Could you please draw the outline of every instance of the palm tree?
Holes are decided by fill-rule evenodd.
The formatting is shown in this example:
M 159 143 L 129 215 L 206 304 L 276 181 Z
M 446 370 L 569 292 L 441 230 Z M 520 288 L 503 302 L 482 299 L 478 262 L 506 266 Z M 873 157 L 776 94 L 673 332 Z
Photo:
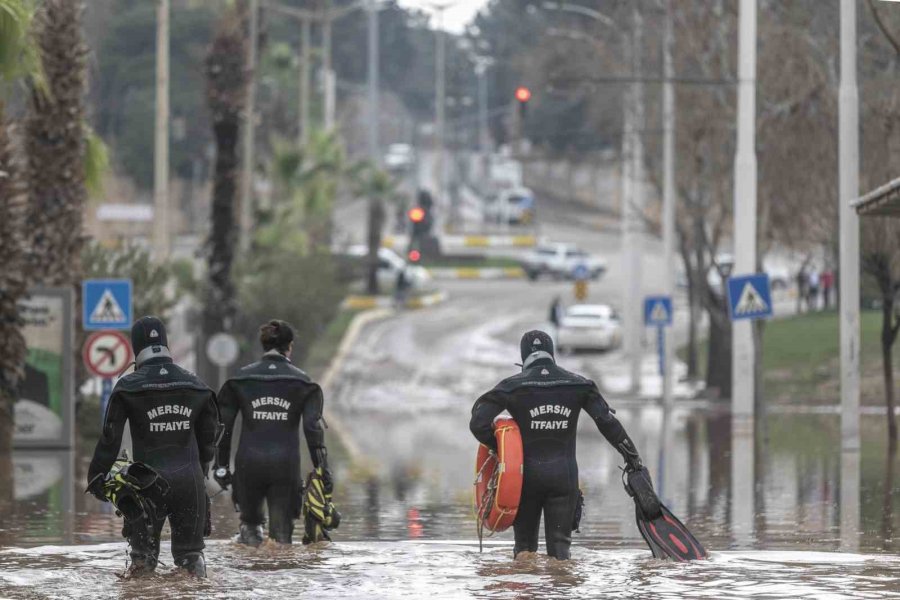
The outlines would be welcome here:
M 29 203 L 29 227 L 33 234 L 31 260 L 34 280 L 45 285 L 73 285 L 80 280 L 80 257 L 84 239 L 82 223 L 83 208 L 87 197 L 84 166 L 86 146 L 84 116 L 85 72 L 87 49 L 82 37 L 81 20 L 83 6 L 80 0 L 44 0 L 35 16 L 35 31 L 46 81 L 46 89 L 33 88 L 25 125 L 26 152 L 28 161 Z
M 246 2 L 238 2 L 223 17 L 218 26 L 206 59 L 207 99 L 212 121 L 216 152 L 213 181 L 211 228 L 207 242 L 208 262 L 208 281 L 207 296 L 203 312 L 203 332 L 206 337 L 223 330 L 232 322 L 236 311 L 235 288 L 232 275 L 232 267 L 237 240 L 236 213 L 236 198 L 239 186 L 239 168 L 238 153 L 240 125 L 244 110 L 250 73 L 246 65 L 248 16 Z
M 0 0 L 0 266 L 0 331 L 0 510 L 5 510 L 4 504 L 12 500 L 12 470 L 11 453 L 13 430 L 13 409 L 19 384 L 24 373 L 26 345 L 22 334 L 18 303 L 27 290 L 26 271 L 26 239 L 22 234 L 25 229 L 26 201 L 20 168 L 15 159 L 15 154 L 5 117 L 3 94 L 14 81 L 31 74 L 37 83 L 41 81 L 36 48 L 30 34 L 32 16 L 31 5 L 24 0 Z

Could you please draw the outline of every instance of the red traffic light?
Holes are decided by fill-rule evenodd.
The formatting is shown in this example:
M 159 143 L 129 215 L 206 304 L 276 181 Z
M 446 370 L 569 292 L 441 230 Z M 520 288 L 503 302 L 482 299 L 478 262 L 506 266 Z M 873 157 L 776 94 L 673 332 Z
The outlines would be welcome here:
M 515 98 L 521 103 L 525 103 L 529 101 L 531 97 L 531 91 L 527 87 L 521 86 L 515 90 Z
M 414 249 L 409 251 L 408 256 L 408 257 L 411 262 L 418 262 L 421 258 L 421 254 L 419 250 Z
M 425 210 L 422 208 L 417 206 L 409 210 L 407 214 L 410 221 L 414 223 L 418 223 L 422 222 L 425 218 Z

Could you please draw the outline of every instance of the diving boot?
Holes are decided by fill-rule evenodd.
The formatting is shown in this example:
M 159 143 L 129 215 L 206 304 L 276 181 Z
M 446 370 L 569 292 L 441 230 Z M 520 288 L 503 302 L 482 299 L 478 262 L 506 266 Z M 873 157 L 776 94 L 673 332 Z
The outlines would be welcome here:
M 177 558 L 175 562 L 178 567 L 185 570 L 190 575 L 200 578 L 206 578 L 207 574 L 204 555 L 202 552 L 191 552 Z
M 128 579 L 143 577 L 154 573 L 157 565 L 157 559 L 149 555 L 132 553 L 131 556 L 131 561 L 121 578 Z
M 262 525 L 253 525 L 242 522 L 240 525 L 240 533 L 237 538 L 237 542 L 243 544 L 258 547 L 263 541 L 263 530 Z

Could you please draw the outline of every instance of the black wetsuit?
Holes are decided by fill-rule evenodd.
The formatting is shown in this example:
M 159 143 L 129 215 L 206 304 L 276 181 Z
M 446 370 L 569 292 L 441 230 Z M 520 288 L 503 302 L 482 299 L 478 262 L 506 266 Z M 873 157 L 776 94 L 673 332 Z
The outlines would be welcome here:
M 514 553 L 537 550 L 541 512 L 544 516 L 547 551 L 549 555 L 561 559 L 568 559 L 573 519 L 579 495 L 576 455 L 576 435 L 578 418 L 582 408 L 591 416 L 606 439 L 624 455 L 623 444 L 631 454 L 633 444 L 592 381 L 558 367 L 549 357 L 531 363 L 522 373 L 504 380 L 477 400 L 473 408 L 470 429 L 480 442 L 496 450 L 493 421 L 504 410 L 508 411 L 521 429 L 524 452 L 524 472 L 522 496 L 514 525 L 515 541 Z
M 182 565 L 189 554 L 203 552 L 208 510 L 208 502 L 204 479 L 215 456 L 216 437 L 219 425 L 215 394 L 193 374 L 174 364 L 170 358 L 158 357 L 147 360 L 134 372 L 120 379 L 115 386 L 107 408 L 102 433 L 89 468 L 88 481 L 108 472 L 118 456 L 126 419 L 129 423 L 133 444 L 133 459 L 155 468 L 169 484 L 169 490 L 157 508 L 148 540 L 144 529 L 126 521 L 125 534 L 130 543 L 133 560 L 154 569 L 158 558 L 161 529 L 168 517 L 172 534 L 172 551 L 176 564 Z
M 225 430 L 219 447 L 217 467 L 229 466 L 233 426 L 238 413 L 242 416 L 241 436 L 235 459 L 234 488 L 233 497 L 243 523 L 255 526 L 264 524 L 263 501 L 268 503 L 269 536 L 280 543 L 292 543 L 293 519 L 299 516 L 301 483 L 299 426 L 302 418 L 305 437 L 315 468 L 324 460 L 324 434 L 322 426 L 323 395 L 320 387 L 281 354 L 269 352 L 259 361 L 244 367 L 223 385 L 219 398 Z

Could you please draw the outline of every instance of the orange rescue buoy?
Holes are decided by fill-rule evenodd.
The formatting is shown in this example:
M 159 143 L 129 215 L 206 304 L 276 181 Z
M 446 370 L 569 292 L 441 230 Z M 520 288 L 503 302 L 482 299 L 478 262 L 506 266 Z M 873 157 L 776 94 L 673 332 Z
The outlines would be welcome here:
M 510 527 L 515 520 L 521 497 L 523 478 L 523 447 L 519 427 L 513 419 L 502 417 L 495 420 L 494 427 L 498 451 L 494 454 L 483 444 L 479 446 L 476 461 L 475 502 L 479 528 L 483 526 L 493 532 L 501 532 Z

